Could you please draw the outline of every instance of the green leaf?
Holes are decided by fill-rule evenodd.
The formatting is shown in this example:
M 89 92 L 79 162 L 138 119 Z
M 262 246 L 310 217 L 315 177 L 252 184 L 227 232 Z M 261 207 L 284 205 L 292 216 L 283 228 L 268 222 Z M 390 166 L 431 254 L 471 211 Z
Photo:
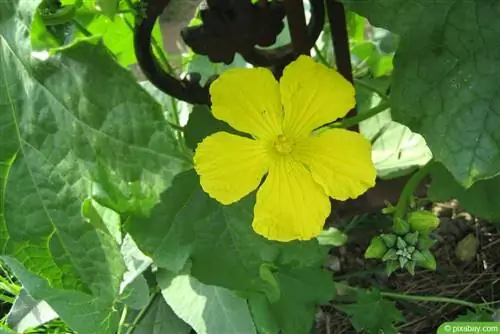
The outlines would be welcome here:
M 391 110 L 386 110 L 364 121 L 359 124 L 360 132 L 368 139 L 372 142 L 372 158 L 376 168 L 378 177 L 385 179 L 393 178 L 410 173 L 417 167 L 424 165 L 431 159 L 432 155 L 423 138 L 418 134 L 412 132 L 405 126 L 392 120 Z M 381 93 L 385 93 L 390 83 L 389 77 L 382 77 L 371 80 L 363 80 L 364 85 L 359 82 L 356 84 L 358 109 L 361 114 L 378 105 L 383 100 L 375 93 L 367 87 L 372 87 Z
M 497 130 L 500 124 L 497 83 L 500 78 L 500 69 L 497 63 L 499 52 L 497 46 L 498 36 L 496 30 L 480 23 L 496 21 L 496 0 L 472 1 L 427 1 L 417 3 L 404 0 L 382 0 L 378 1 L 344 0 L 349 9 L 367 17 L 372 24 L 389 29 L 402 37 L 395 57 L 391 97 L 394 118 L 424 136 L 436 160 L 442 163 L 463 186 L 470 187 L 474 182 L 495 176 L 500 172 L 500 134 Z
M 207 136 L 216 132 L 223 131 L 235 134 L 238 133 L 231 128 L 228 124 L 217 119 L 213 116 L 208 106 L 202 105 L 195 105 L 190 115 L 184 131 L 186 143 L 191 149 L 196 149 L 197 145 Z
M 96 2 L 96 8 L 106 15 L 112 19 L 114 19 L 116 13 L 118 9 L 119 0 L 95 0 Z
M 121 246 L 121 251 L 127 270 L 124 274 L 120 287 L 120 298 L 122 302 L 135 309 L 141 309 L 147 306 L 150 299 L 149 296 L 149 288 L 146 280 L 142 274 L 149 268 L 152 263 L 152 260 L 141 252 L 135 243 L 129 235 L 126 235 Z
M 61 50 L 55 55 L 31 52 L 29 36 L 30 18 L 37 6 L 36 2 L 15 0 L 0 3 L 0 47 L 3 51 L 0 60 L 0 127 L 1 131 L 0 152 L 0 244 L 5 261 L 12 269 L 30 295 L 36 300 L 45 300 L 73 330 L 85 333 L 115 333 L 118 321 L 115 307 L 119 297 L 120 287 L 125 267 L 115 239 L 106 231 L 86 221 L 82 213 L 82 203 L 91 196 L 101 199 L 118 212 L 146 212 L 158 200 L 158 194 L 166 188 L 174 175 L 189 165 L 189 161 L 180 153 L 177 142 L 165 122 L 158 104 L 137 85 L 132 75 L 116 64 L 107 51 L 95 40 L 86 40 Z
M 60 46 L 64 43 L 65 35 L 70 28 L 71 23 L 66 23 L 62 25 L 47 27 L 42 16 L 40 12 L 41 8 L 40 8 L 33 14 L 33 20 L 31 28 L 31 43 L 33 50 L 38 51 L 56 48 Z M 39 6 L 42 7 L 43 5 Z
M 123 291 L 120 296 L 120 301 L 125 304 L 129 307 L 133 309 L 140 310 L 147 306 L 150 299 L 149 292 L 149 287 L 145 278 L 141 274 L 141 276 L 136 277 L 133 281 L 126 285 Z
M 36 301 L 27 293 L 25 289 L 22 289 L 16 299 L 12 307 L 7 316 L 6 322 L 9 327 L 21 333 L 23 333 L 30 328 L 36 327 L 57 318 L 58 316 L 50 306 L 44 301 Z
M 0 324 L 0 334 L 15 334 L 18 332 L 13 331 L 9 328 L 3 324 Z
M 262 263 L 273 263 L 279 269 L 279 265 L 289 265 L 299 268 L 306 267 L 319 269 L 324 261 L 327 249 L 319 245 L 317 241 L 279 243 L 267 240 L 255 233 L 251 227 L 255 198 L 253 194 L 232 205 L 223 205 L 210 198 L 201 188 L 197 174 L 192 170 L 178 176 L 171 188 L 163 194 L 161 202 L 147 218 L 136 217 L 126 224 L 126 228 L 142 251 L 153 259 L 156 265 L 178 273 L 190 258 L 193 263 L 191 274 L 204 283 L 216 285 L 235 290 L 265 291 L 268 284 L 259 276 Z
M 240 55 L 236 54 L 232 63 L 228 65 L 221 63 L 212 63 L 207 56 L 195 54 L 189 59 L 188 66 L 186 70 L 189 73 L 198 73 L 201 75 L 201 79 L 200 83 L 204 85 L 207 83 L 208 79 L 215 75 L 218 75 L 231 68 L 235 68 L 246 67 L 248 64 Z
M 176 100 L 159 89 L 155 86 L 149 81 L 142 81 L 138 83 L 162 106 L 165 118 L 172 123 L 176 124 L 176 118 L 174 112 L 175 111 L 173 107 L 176 102 Z M 179 118 L 183 118 L 187 119 L 190 115 L 181 115 L 178 109 L 179 115 L 178 113 Z
M 336 307 L 348 315 L 354 328 L 359 332 L 363 331 L 368 334 L 377 334 L 381 333 L 388 334 L 397 334 L 398 332 L 394 325 L 394 324 L 405 320 L 402 314 L 395 306 L 394 302 L 383 299 L 379 291 L 375 289 L 371 291 L 358 290 L 357 293 L 356 303 L 349 305 L 336 305 Z
M 96 13 L 89 9 L 83 8 L 77 12 L 76 21 L 92 34 L 95 36 L 102 38 L 103 43 L 112 53 L 123 67 L 127 67 L 137 62 L 134 50 L 133 34 L 134 17 L 132 13 L 126 13 L 114 16 L 113 18 Z M 161 49 L 163 49 L 163 40 L 160 28 L 158 22 L 153 29 L 152 37 L 158 42 Z M 77 40 L 86 36 L 81 32 L 77 32 L 74 36 Z M 115 0 L 101 0 L 104 1 L 109 1 L 113 2 Z
M 357 42 L 365 42 L 366 19 L 363 17 L 352 12 L 347 12 L 347 27 L 350 41 Z M 327 28 L 330 29 L 330 27 Z
M 118 245 L 122 242 L 122 234 L 120 229 L 121 225 L 120 216 L 114 211 L 101 205 L 95 201 L 89 198 L 88 198 L 83 201 L 82 206 L 82 215 L 95 227 L 108 234 L 115 239 Z
M 319 244 L 321 245 L 325 245 L 337 247 L 343 246 L 347 242 L 347 238 L 348 238 L 346 234 L 336 228 L 330 226 L 327 230 L 323 230 L 317 238 Z
M 459 316 L 455 319 L 454 318 L 453 322 L 491 322 L 492 320 L 492 315 L 489 313 L 485 311 L 478 310 L 474 311 L 468 310 L 467 311 L 466 313 Z
M 253 321 L 258 333 L 261 334 L 274 334 L 279 333 L 280 329 L 278 324 L 272 312 L 270 303 L 268 299 L 264 295 L 260 294 L 252 294 L 248 299 L 248 305 L 249 305 Z
M 378 77 L 390 74 L 392 70 L 392 60 L 393 56 L 389 55 L 379 52 L 377 44 L 372 41 L 363 41 L 365 42 L 357 43 L 351 50 L 354 59 L 353 64 L 359 73 L 360 68 L 366 68 L 366 71 L 369 71 L 374 77 Z
M 277 281 L 275 275 L 274 276 L 275 267 L 264 262 L 260 267 L 259 274 L 261 279 L 268 283 L 269 283 L 266 287 L 265 293 L 268 299 L 272 302 L 277 302 L 280 298 L 281 291 Z
M 326 272 L 317 269 L 301 268 L 286 268 L 286 267 L 275 273 L 281 290 L 281 298 L 275 303 L 271 303 L 270 307 L 275 319 L 283 333 L 308 333 L 314 325 L 314 316 L 316 313 L 318 304 L 330 302 L 334 295 L 334 285 L 330 275 Z
M 472 214 L 487 220 L 493 223 L 500 221 L 500 207 L 496 199 L 498 198 L 498 189 L 500 189 L 500 177 L 496 177 L 486 180 L 479 181 L 475 183 L 470 188 L 466 189 L 459 184 L 448 170 L 441 164 L 437 164 L 431 168 L 432 181 L 428 191 L 428 197 L 433 201 L 445 201 L 456 198 L 462 207 Z
M 235 333 L 256 334 L 256 330 L 251 317 L 250 311 L 245 299 L 238 296 L 233 292 L 225 288 L 203 284 L 190 275 L 185 273 L 177 275 L 162 269 L 157 275 L 158 283 L 162 290 L 162 294 L 168 304 L 179 317 L 187 323 L 199 334 Z
M 179 318 L 165 301 L 162 295 L 158 294 L 153 300 L 149 306 L 141 319 L 137 324 L 132 334 L 189 334 L 192 328 Z
M 27 292 L 36 300 L 42 300 L 46 301 L 65 323 L 77 332 L 88 333 L 115 333 L 116 331 L 119 318 L 118 313 L 114 305 L 116 301 L 108 297 L 109 292 L 103 290 L 103 295 L 96 296 L 86 292 L 55 287 L 50 286 L 46 279 L 32 273 L 28 272 L 20 262 L 11 257 L 3 257 L 6 264 L 10 267 L 14 274 L 22 283 Z
M 152 263 L 152 260 L 141 252 L 133 240 L 130 235 L 126 235 L 121 246 L 121 253 L 123 257 L 127 270 L 124 274 L 122 284 L 122 288 L 133 281 L 142 274 L 145 270 L 149 268 Z

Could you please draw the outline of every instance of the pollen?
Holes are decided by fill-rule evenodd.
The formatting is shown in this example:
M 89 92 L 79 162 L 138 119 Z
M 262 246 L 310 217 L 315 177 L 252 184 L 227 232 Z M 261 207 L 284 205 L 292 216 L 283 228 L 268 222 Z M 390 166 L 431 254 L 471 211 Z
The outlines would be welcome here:
M 274 148 L 278 154 L 283 155 L 287 155 L 291 153 L 295 145 L 294 141 L 290 139 L 283 135 L 279 135 L 274 142 Z

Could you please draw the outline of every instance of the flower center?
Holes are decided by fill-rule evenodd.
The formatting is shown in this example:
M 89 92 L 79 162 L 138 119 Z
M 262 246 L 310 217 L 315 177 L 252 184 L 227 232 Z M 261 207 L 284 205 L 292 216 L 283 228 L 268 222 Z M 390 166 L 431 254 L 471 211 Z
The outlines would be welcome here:
M 291 153 L 295 144 L 292 140 L 283 135 L 279 135 L 275 141 L 274 142 L 274 149 L 279 153 L 277 154 L 286 155 Z

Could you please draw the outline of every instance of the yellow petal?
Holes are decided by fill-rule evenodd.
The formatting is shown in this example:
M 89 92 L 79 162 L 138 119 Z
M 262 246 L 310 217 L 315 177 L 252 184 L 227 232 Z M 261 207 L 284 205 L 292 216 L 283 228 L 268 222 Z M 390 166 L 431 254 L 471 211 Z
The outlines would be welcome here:
M 240 68 L 238 69 L 231 69 L 223 73 L 219 78 L 214 81 L 210 87 L 210 91 L 212 106 L 212 112 L 215 117 L 226 122 L 232 127 L 242 132 L 248 133 L 260 138 L 272 138 L 281 132 L 282 114 L 282 109 L 279 90 L 279 84 L 269 70 L 262 68 Z
M 321 231 L 326 219 L 330 212 L 330 202 L 323 190 L 312 178 L 310 173 L 301 163 L 287 157 L 279 157 L 272 161 L 268 176 L 257 193 L 256 205 L 254 211 L 253 229 L 257 233 L 269 239 L 281 241 L 302 240 L 308 240 L 318 235 Z
M 282 102 L 284 109 L 284 121 L 283 126 L 285 134 L 300 136 L 306 136 L 313 130 L 325 124 L 345 116 L 355 105 L 355 91 L 353 86 L 336 71 L 313 61 L 310 57 L 304 56 L 300 56 L 297 60 L 293 62 L 285 68 L 283 75 L 280 81 L 280 87 Z
M 206 192 L 213 198 L 224 204 L 229 204 L 239 200 L 257 188 L 262 178 L 267 171 L 269 164 L 268 157 L 264 148 L 259 141 L 238 136 L 223 132 L 217 132 L 204 139 L 198 146 L 195 153 L 194 160 L 195 169 L 200 176 L 200 182 L 203 189 Z
M 358 133 L 342 129 L 329 129 L 317 135 L 312 135 L 299 141 L 294 151 L 295 157 L 306 165 L 310 170 L 315 181 L 322 185 L 326 193 L 330 196 L 338 200 L 345 200 L 349 198 L 355 198 L 362 194 L 375 185 L 376 171 L 371 159 L 371 146 L 368 140 Z

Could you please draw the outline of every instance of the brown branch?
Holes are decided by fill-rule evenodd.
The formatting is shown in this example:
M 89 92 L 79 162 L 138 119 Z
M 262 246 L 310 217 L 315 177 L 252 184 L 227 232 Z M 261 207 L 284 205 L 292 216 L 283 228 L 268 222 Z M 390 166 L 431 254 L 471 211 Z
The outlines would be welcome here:
M 286 14 L 289 26 L 290 33 L 293 47 L 296 55 L 305 54 L 309 55 L 310 51 L 308 48 L 308 37 L 306 21 L 304 8 L 302 0 L 285 0 L 284 2 Z

